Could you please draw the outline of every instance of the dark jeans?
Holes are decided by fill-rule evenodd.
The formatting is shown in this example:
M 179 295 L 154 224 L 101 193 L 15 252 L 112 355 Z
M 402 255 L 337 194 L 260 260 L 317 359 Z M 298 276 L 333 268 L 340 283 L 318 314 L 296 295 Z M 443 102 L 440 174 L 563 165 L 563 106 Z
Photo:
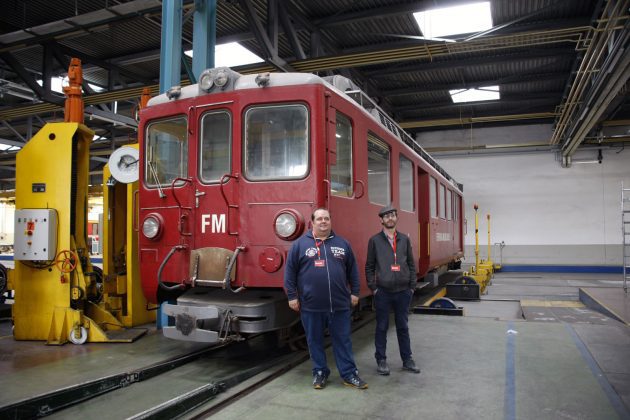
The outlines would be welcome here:
M 410 359 L 412 355 L 410 341 L 408 326 L 408 310 L 411 300 L 412 294 L 411 290 L 406 290 L 399 292 L 391 293 L 379 288 L 374 296 L 376 315 L 375 348 L 375 357 L 377 361 L 386 359 L 387 332 L 389 327 L 389 317 L 390 309 L 393 309 L 400 355 L 403 361 Z
M 324 343 L 324 338 L 325 328 L 328 327 L 332 340 L 333 352 L 339 373 L 344 379 L 356 374 L 357 370 L 353 355 L 351 337 L 351 310 L 328 312 L 312 312 L 301 310 L 301 318 L 306 335 L 308 346 L 313 368 L 313 375 L 320 371 L 327 376 L 331 373 L 327 365 Z

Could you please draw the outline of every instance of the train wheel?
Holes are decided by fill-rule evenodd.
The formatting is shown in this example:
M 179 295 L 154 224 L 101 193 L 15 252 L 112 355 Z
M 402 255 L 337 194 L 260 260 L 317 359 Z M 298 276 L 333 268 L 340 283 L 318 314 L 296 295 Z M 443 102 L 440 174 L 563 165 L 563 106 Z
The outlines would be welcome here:
M 430 305 L 431 308 L 455 309 L 457 309 L 457 307 L 454 301 L 448 298 L 444 297 L 443 297 L 433 301 Z

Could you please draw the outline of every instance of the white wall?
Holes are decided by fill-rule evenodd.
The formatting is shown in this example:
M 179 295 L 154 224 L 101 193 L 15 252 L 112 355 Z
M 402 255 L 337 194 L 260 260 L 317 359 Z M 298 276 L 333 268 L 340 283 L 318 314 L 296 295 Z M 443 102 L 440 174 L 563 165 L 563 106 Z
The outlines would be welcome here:
M 506 245 L 503 251 L 503 264 L 596 265 L 621 265 L 622 251 L 620 195 L 621 181 L 630 189 L 630 150 L 604 149 L 602 164 L 575 164 L 569 168 L 562 168 L 551 151 L 526 154 L 435 157 L 439 163 L 459 182 L 464 184 L 468 230 L 466 237 L 466 254 L 468 262 L 474 259 L 474 202 L 479 204 L 481 254 L 485 257 L 487 242 L 486 214 L 491 213 L 492 243 L 505 241 Z M 437 132 L 419 139 L 425 148 L 448 144 L 445 140 L 450 137 L 451 145 L 458 145 L 471 140 L 479 145 L 479 131 L 467 139 L 463 135 L 467 130 Z M 536 129 L 530 133 L 516 129 L 486 129 L 486 139 L 496 142 L 514 143 L 516 135 L 526 143 L 544 132 L 544 126 L 532 126 Z M 574 158 L 596 158 L 597 151 L 579 152 Z

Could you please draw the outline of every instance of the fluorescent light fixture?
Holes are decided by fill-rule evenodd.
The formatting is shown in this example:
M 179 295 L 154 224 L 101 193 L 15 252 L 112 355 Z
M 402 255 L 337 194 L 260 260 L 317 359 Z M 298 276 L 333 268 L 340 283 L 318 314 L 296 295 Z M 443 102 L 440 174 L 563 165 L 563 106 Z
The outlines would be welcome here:
M 423 36 L 429 39 L 439 37 L 471 33 L 484 31 L 493 27 L 489 2 L 481 2 L 439 9 L 435 9 L 419 12 L 413 14 L 422 32 Z
M 466 89 L 448 90 L 454 103 L 471 102 L 483 101 L 492 100 L 496 100 L 500 99 L 499 85 L 491 86 L 481 87 L 478 89 Z
M 0 143 L 0 151 L 9 151 L 20 150 L 21 148 L 21 147 L 10 145 Z
M 221 44 L 215 46 L 215 67 L 232 67 L 256 63 L 263 62 L 264 60 L 236 42 Z M 193 50 L 189 50 L 184 53 L 192 58 L 193 55 Z
M 50 87 L 51 85 L 51 91 L 56 92 L 63 94 L 62 86 L 69 86 L 68 78 L 67 76 L 63 77 L 56 76 L 58 77 L 52 77 Z M 88 83 L 89 86 L 96 92 L 101 92 L 105 90 L 104 88 Z M 37 82 L 40 86 L 43 86 L 43 82 L 40 78 Z

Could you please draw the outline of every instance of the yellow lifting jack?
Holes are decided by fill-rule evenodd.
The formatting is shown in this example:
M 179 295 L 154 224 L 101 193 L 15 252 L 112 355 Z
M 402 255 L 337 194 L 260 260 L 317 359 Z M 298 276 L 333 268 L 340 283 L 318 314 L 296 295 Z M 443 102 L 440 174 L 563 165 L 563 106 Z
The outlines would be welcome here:
M 478 232 L 479 228 L 478 211 L 479 206 L 475 202 L 474 206 L 475 214 L 475 265 L 471 267 L 470 272 L 463 272 L 463 278 L 472 278 L 479 286 L 481 295 L 485 292 L 486 288 L 491 282 L 494 270 L 494 266 L 490 258 L 490 215 L 487 215 L 488 225 L 488 260 L 486 261 L 480 260 L 479 255 L 479 241 Z
M 75 344 L 90 342 L 129 342 L 145 333 L 147 329 L 125 330 L 126 324 L 120 315 L 109 310 L 111 306 L 105 292 L 102 271 L 91 263 L 87 245 L 87 206 L 90 148 L 95 133 L 83 124 L 83 101 L 81 97 L 82 72 L 80 59 L 72 58 L 68 74 L 70 85 L 63 88 L 66 95 L 65 123 L 47 123 L 17 154 L 16 169 L 16 197 L 14 258 L 16 267 L 10 277 L 15 296 L 12 314 L 14 325 L 14 339 L 19 340 L 43 340 L 52 345 L 62 345 L 69 341 Z

